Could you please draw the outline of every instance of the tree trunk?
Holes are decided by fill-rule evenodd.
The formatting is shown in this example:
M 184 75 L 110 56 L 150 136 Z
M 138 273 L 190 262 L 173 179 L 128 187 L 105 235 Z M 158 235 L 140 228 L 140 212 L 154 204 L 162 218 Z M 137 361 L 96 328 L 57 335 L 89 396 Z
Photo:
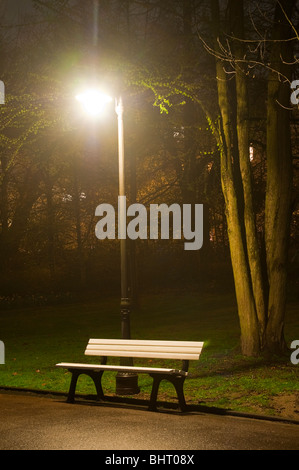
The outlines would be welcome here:
M 221 159 L 221 169 L 222 187 L 225 201 L 229 240 L 241 331 L 242 352 L 246 355 L 256 355 L 263 349 L 272 352 L 281 353 L 285 346 L 283 331 L 286 299 L 287 259 L 291 209 L 292 169 L 289 107 L 292 54 L 292 47 L 287 39 L 291 38 L 290 18 L 295 1 L 284 0 L 276 3 L 269 71 L 268 76 L 267 117 L 267 177 L 265 215 L 265 244 L 267 268 L 267 280 L 263 279 L 262 260 L 258 241 L 253 203 L 253 193 L 251 171 L 249 156 L 249 102 L 247 94 L 247 72 L 245 58 L 243 23 L 244 19 L 243 0 L 229 0 L 230 27 L 229 36 L 234 38 L 230 41 L 229 61 L 234 61 L 235 71 L 235 83 L 230 82 L 236 102 L 236 110 L 231 109 L 232 96 L 228 93 L 228 76 L 224 69 L 226 61 L 222 62 L 223 52 L 219 45 L 220 25 L 218 0 L 211 0 L 215 42 L 218 99 L 220 111 Z M 266 282 L 269 287 L 268 298 L 266 294 Z M 236 112 L 236 123 L 231 117 Z M 241 181 L 239 185 L 239 174 Z
M 259 326 L 259 332 L 261 347 L 264 341 L 266 318 L 265 295 L 261 261 L 261 255 L 257 235 L 254 209 L 253 202 L 252 175 L 249 156 L 249 128 L 248 123 L 249 115 L 247 81 L 246 72 L 247 65 L 240 62 L 236 62 L 235 82 L 236 86 L 236 98 L 237 130 L 239 161 L 244 199 L 244 220 L 246 243 L 247 254 L 250 271 L 253 293 Z M 237 61 L 241 61 L 245 55 L 244 46 L 244 42 L 239 40 L 244 40 L 244 28 L 243 24 L 244 18 L 243 1 L 239 0 L 229 0 L 231 31 L 237 39 L 233 43 L 233 47 L 234 55 Z
M 49 169 L 47 168 L 43 176 L 44 181 L 45 185 L 46 205 L 47 217 L 47 226 L 48 248 L 48 262 L 50 274 L 51 285 L 54 286 L 55 280 L 56 269 L 55 256 L 55 232 L 54 228 L 55 224 L 55 214 L 53 200 L 53 187 L 49 173 Z
M 234 277 L 236 295 L 241 332 L 241 340 L 242 354 L 252 356 L 259 354 L 260 349 L 260 342 L 256 309 L 251 283 L 250 275 L 244 243 L 242 222 L 240 215 L 238 200 L 234 178 L 233 163 L 233 147 L 231 114 L 228 90 L 227 76 L 223 68 L 221 61 L 216 57 L 216 68 L 217 78 L 218 100 L 220 112 L 220 125 L 219 134 L 221 139 L 220 143 L 221 167 L 221 179 L 222 189 L 225 201 L 227 225 L 233 273 Z M 218 37 L 220 29 L 219 24 L 219 5 L 217 0 L 211 0 L 212 12 L 215 30 L 214 33 L 216 53 L 219 49 Z
M 32 171 L 28 170 L 27 174 L 24 178 L 24 182 L 19 195 L 10 225 L 5 227 L 5 230 L 0 232 L 0 259 L 3 272 L 8 269 L 12 262 L 14 257 L 17 253 L 24 235 L 30 213 L 31 210 L 40 193 L 39 183 L 40 179 L 40 173 L 38 172 L 32 175 Z M 2 197 L 7 197 L 7 195 L 2 194 Z
M 274 31 L 273 39 L 277 40 L 273 44 L 272 49 L 271 66 L 275 71 L 269 73 L 268 86 L 267 127 L 267 179 L 265 213 L 265 239 L 269 285 L 268 318 L 265 341 L 267 350 L 271 352 L 280 353 L 285 349 L 284 331 L 284 324 L 286 297 L 287 265 L 287 258 L 291 211 L 292 169 L 291 141 L 290 130 L 290 111 L 285 108 L 289 106 L 290 94 L 290 87 L 286 79 L 291 79 L 291 66 L 286 64 L 292 62 L 292 50 L 290 42 L 283 41 L 291 37 L 291 29 L 285 14 L 290 18 L 295 1 L 285 0 L 276 6 Z
M 77 256 L 79 275 L 77 278 L 82 288 L 86 285 L 86 266 L 85 262 L 83 242 L 82 237 L 81 222 L 80 191 L 78 179 L 78 167 L 77 154 L 74 161 L 74 184 L 73 197 L 74 211 L 76 231 L 77 247 Z

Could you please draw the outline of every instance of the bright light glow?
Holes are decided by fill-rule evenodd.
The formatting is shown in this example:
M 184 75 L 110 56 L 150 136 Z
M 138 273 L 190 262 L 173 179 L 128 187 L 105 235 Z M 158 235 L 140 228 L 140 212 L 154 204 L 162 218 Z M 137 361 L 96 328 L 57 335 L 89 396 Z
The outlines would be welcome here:
M 84 109 L 89 115 L 94 116 L 101 114 L 106 104 L 112 101 L 112 98 L 109 96 L 96 89 L 89 89 L 82 93 L 77 95 L 76 98 L 82 105 Z

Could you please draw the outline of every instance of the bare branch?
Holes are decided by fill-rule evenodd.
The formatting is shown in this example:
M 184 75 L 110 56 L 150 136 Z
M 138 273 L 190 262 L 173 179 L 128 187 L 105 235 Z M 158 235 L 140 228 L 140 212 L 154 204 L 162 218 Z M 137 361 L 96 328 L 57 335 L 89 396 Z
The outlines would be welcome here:
M 261 66 L 266 69 L 273 73 L 276 73 L 280 79 L 284 80 L 290 83 L 290 80 L 283 74 L 277 70 L 270 66 L 270 64 L 261 61 L 250 59 L 245 58 L 241 59 L 237 59 L 232 56 L 223 46 L 218 36 L 217 41 L 222 51 L 226 51 L 227 55 L 218 52 L 210 47 L 202 37 L 197 30 L 198 37 L 202 42 L 206 50 L 217 59 L 221 61 L 230 63 L 235 69 L 238 64 L 245 63 L 249 66 L 253 67 L 257 66 Z M 295 59 L 295 63 L 299 63 L 299 60 Z
M 277 1 L 285 17 L 290 25 L 292 29 L 295 33 L 297 39 L 299 40 L 299 35 L 295 27 L 285 11 L 280 1 L 278 0 Z

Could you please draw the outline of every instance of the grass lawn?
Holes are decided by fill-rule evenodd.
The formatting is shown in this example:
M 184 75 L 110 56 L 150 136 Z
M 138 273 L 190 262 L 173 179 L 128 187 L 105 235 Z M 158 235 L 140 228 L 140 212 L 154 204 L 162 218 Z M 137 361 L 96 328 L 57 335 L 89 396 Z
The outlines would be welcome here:
M 239 326 L 234 297 L 230 295 L 200 295 L 191 293 L 144 295 L 140 300 L 140 307 L 131 313 L 132 338 L 149 339 L 197 340 L 206 342 L 200 361 L 190 361 L 190 375 L 185 382 L 186 403 L 222 408 L 239 411 L 299 419 L 299 366 L 291 364 L 289 356 L 269 361 L 263 358 L 244 358 L 239 353 Z M 0 338 L 5 344 L 5 364 L 0 366 L 0 387 L 12 387 L 51 391 L 68 392 L 70 373 L 54 366 L 58 362 L 97 362 L 96 358 L 83 356 L 89 337 L 120 338 L 119 299 L 109 298 L 96 301 L 77 302 L 52 306 L 20 308 L 0 311 Z M 295 339 L 299 339 L 298 302 L 288 304 L 285 333 L 288 344 Z M 158 400 L 176 401 L 175 390 L 171 384 L 162 381 Z M 78 380 L 77 392 L 84 394 L 94 394 L 94 385 L 89 377 L 82 375 Z M 139 385 L 142 391 L 136 398 L 149 398 L 152 380 L 148 375 L 139 375 Z M 115 395 L 115 374 L 106 372 L 103 377 L 103 387 L 106 395 Z M 167 361 L 151 361 L 163 366 Z M 144 362 L 135 359 L 136 364 Z

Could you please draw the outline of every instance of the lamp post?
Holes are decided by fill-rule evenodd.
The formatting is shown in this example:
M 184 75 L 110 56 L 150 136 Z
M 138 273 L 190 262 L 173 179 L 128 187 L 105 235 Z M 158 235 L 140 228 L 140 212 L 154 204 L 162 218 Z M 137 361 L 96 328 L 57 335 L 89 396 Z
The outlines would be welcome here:
M 116 102 L 115 108 L 118 119 L 118 151 L 119 173 L 119 194 L 120 198 L 119 211 L 119 221 L 120 225 L 119 229 L 120 241 L 121 273 L 121 300 L 120 304 L 121 322 L 121 329 L 122 339 L 130 339 L 131 334 L 130 323 L 130 300 L 128 294 L 128 278 L 127 257 L 126 234 L 126 215 L 125 196 L 125 181 L 124 150 L 124 137 L 123 114 L 124 108 L 121 96 Z M 138 380 L 137 374 L 131 373 L 118 372 L 116 379 L 116 394 L 135 394 L 139 393 Z M 121 364 L 124 365 L 129 366 L 133 365 L 133 360 L 130 358 L 121 358 Z
M 120 261 L 121 270 L 121 331 L 123 339 L 130 339 L 130 301 L 128 296 L 127 263 L 126 231 L 126 208 L 123 202 L 122 196 L 125 196 L 125 177 L 124 154 L 124 139 L 123 116 L 124 107 L 121 96 L 116 102 L 115 108 L 118 119 L 118 151 L 119 173 L 119 197 L 121 195 L 119 207 L 119 221 L 120 225 L 119 229 L 120 243 L 120 250 L 121 262 Z
M 118 155 L 119 177 L 119 196 L 124 196 L 119 198 L 119 227 L 118 229 L 120 241 L 120 253 L 121 295 L 120 307 L 121 321 L 121 333 L 122 339 L 130 339 L 131 334 L 130 321 L 130 300 L 128 294 L 128 278 L 127 255 L 126 232 L 125 180 L 124 137 L 123 114 L 124 110 L 122 98 L 115 99 L 115 109 L 118 120 Z M 112 99 L 96 90 L 90 90 L 77 96 L 77 99 L 81 102 L 88 113 L 95 116 L 101 112 L 104 104 L 112 100 Z M 119 372 L 116 377 L 116 394 L 128 395 L 138 394 L 140 390 L 138 386 L 138 375 L 135 373 L 123 372 Z M 121 358 L 121 365 L 128 366 L 134 365 L 132 358 Z

